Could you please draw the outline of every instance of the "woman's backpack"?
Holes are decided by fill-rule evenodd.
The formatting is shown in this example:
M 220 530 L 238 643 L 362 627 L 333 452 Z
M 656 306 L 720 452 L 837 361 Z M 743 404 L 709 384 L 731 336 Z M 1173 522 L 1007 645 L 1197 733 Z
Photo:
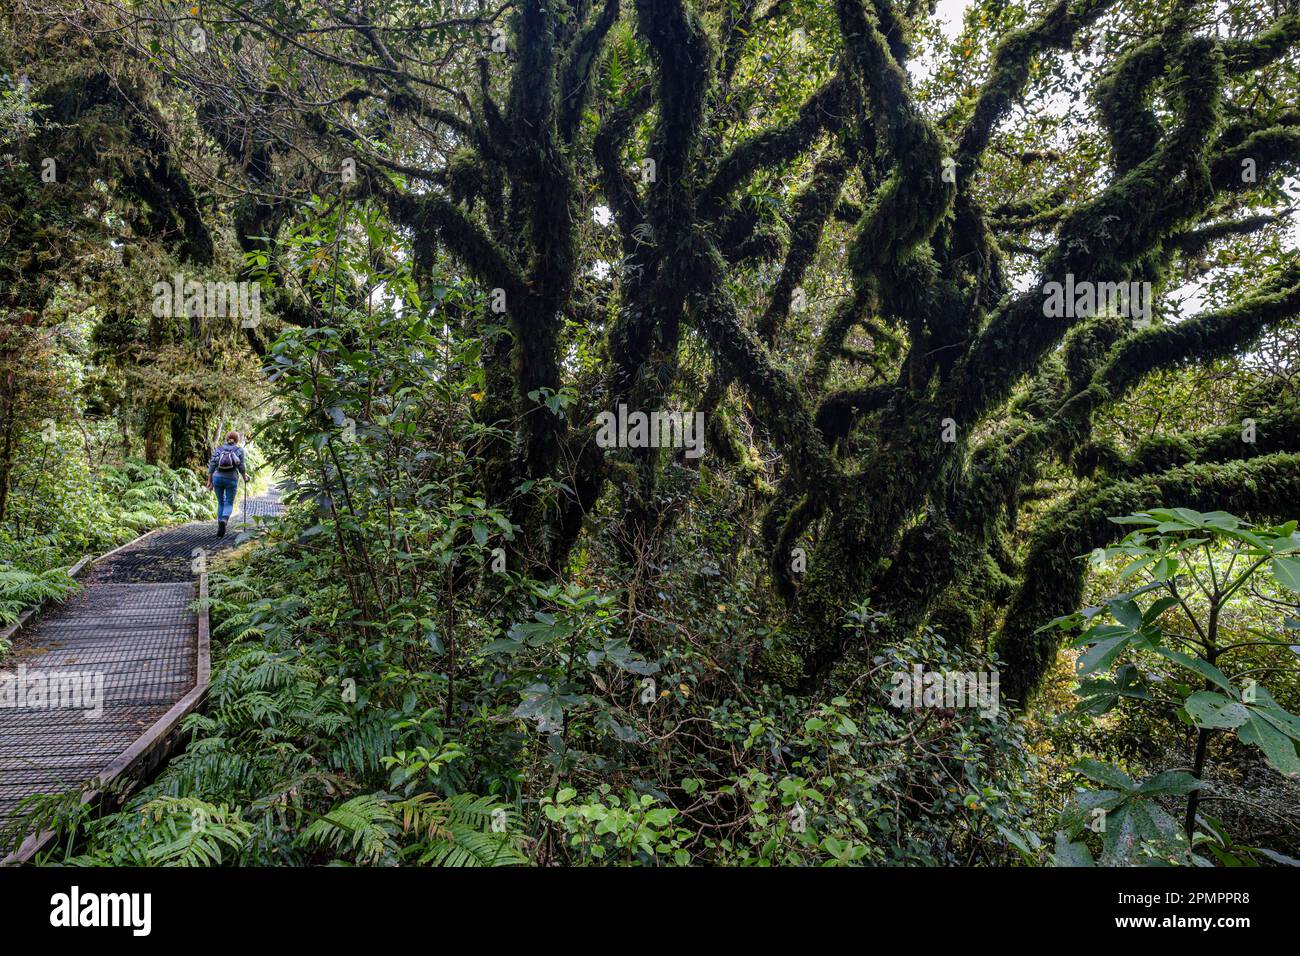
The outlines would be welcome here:
M 218 450 L 217 465 L 217 470 L 228 471 L 234 470 L 238 467 L 239 459 L 236 450 L 232 447 L 228 446 L 224 446 Z

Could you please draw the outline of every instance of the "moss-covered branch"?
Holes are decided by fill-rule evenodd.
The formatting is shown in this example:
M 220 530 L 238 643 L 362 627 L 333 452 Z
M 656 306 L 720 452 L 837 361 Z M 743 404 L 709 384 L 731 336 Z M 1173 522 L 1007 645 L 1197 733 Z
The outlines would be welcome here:
M 1250 420 L 1190 434 L 1161 435 L 1144 440 L 1128 455 L 1120 455 L 1112 448 L 1091 449 L 1087 456 L 1097 468 L 1111 478 L 1132 479 L 1196 463 L 1200 464 L 1222 462 L 1263 455 L 1286 453 L 1300 447 L 1300 411 L 1294 408 L 1285 408 Z
M 572 142 L 589 96 L 590 78 L 605 38 L 619 15 L 620 7 L 619 0 L 606 0 L 599 13 L 580 33 L 565 56 L 561 72 L 558 125 L 561 137 L 566 142 Z
M 1210 174 L 1203 156 L 1216 122 L 1223 78 L 1222 57 L 1214 42 L 1194 37 L 1184 40 L 1172 58 L 1174 65 L 1168 84 L 1180 106 L 1180 123 L 1162 138 L 1154 152 L 1090 202 L 1073 212 L 1063 224 L 1056 247 L 1043 265 L 1043 282 L 1063 279 L 1067 273 L 1079 280 L 1114 282 L 1145 272 L 1154 249 L 1182 222 L 1196 219 L 1214 197 Z M 1042 293 L 1031 293 L 1011 301 L 981 331 L 963 360 L 949 404 L 958 420 L 973 421 L 1007 396 L 1019 377 L 1033 368 L 1078 318 L 1044 316 Z
M 760 169 L 769 168 L 789 161 L 809 147 L 820 133 L 842 121 L 846 82 L 843 73 L 837 72 L 802 104 L 795 119 L 781 127 L 764 131 L 745 140 L 722 159 L 712 179 L 702 192 L 700 199 L 700 213 L 707 219 L 714 219 L 727 196 L 742 183 Z
M 973 173 L 979 157 L 986 149 L 998 122 L 1021 94 L 1028 80 L 1033 59 L 1047 49 L 1068 49 L 1077 33 L 1100 17 L 1115 0 L 1059 0 L 1036 24 L 1013 32 L 1002 40 L 995 51 L 989 77 L 980 91 L 970 117 L 958 138 L 957 162 L 959 189 Z
M 840 152 L 831 152 L 816 165 L 810 184 L 794 199 L 791 218 L 789 243 L 782 268 L 757 327 L 760 338 L 771 347 L 788 319 L 792 297 L 816 255 L 824 227 L 834 209 L 848 172 L 848 161 Z
M 488 288 L 503 288 L 508 301 L 522 301 L 531 294 L 522 276 L 503 250 L 492 240 L 482 228 L 448 200 L 436 194 L 416 195 L 384 189 L 380 193 L 395 221 L 414 230 L 417 236 L 436 235 L 459 260 Z
M 1255 38 L 1243 40 L 1229 40 L 1224 43 L 1228 69 L 1233 75 L 1260 69 L 1280 59 L 1300 43 L 1300 13 L 1290 13 L 1280 17 L 1265 31 Z
M 796 385 L 773 361 L 761 344 L 742 326 L 735 305 L 725 287 L 723 257 L 702 232 L 696 234 L 691 254 L 683 257 L 678 268 L 689 274 L 681 280 L 694 290 L 689 301 L 698 326 L 705 335 L 717 360 L 763 409 L 765 421 L 786 453 L 789 469 L 816 497 L 834 492 L 834 470 L 830 454 Z

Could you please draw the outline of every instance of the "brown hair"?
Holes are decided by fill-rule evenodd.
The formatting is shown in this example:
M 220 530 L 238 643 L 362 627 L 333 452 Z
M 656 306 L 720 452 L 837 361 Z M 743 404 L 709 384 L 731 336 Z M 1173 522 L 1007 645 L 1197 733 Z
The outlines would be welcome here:
M 239 432 L 231 431 L 226 436 L 227 443 L 238 444 L 239 440 Z

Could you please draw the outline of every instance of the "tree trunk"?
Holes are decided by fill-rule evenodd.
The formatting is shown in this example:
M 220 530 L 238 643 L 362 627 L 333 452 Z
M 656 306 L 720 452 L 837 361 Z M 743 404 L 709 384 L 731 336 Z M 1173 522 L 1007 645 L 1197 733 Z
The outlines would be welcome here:
M 170 466 L 175 469 L 188 468 L 201 471 L 210 452 L 208 431 L 211 425 L 213 416 L 208 412 L 173 402 L 171 410 L 171 439 L 169 459 Z
M 154 404 L 148 410 L 144 429 L 145 455 L 146 462 L 151 465 L 157 465 L 167 460 L 170 441 L 171 411 L 166 405 Z
M 12 468 L 12 461 L 15 427 L 11 419 L 6 416 L 6 425 L 4 435 L 3 447 L 0 451 L 0 525 L 3 525 L 6 512 Z

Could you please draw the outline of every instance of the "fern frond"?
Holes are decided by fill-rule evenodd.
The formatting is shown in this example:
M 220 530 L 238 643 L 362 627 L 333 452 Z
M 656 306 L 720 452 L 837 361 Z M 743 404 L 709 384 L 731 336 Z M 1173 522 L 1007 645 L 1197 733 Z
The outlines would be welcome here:
M 358 862 L 374 864 L 389 853 L 398 828 L 396 818 L 390 805 L 377 794 L 362 794 L 335 807 L 324 817 L 313 822 L 302 834 L 306 842 L 338 851 L 350 849 Z

